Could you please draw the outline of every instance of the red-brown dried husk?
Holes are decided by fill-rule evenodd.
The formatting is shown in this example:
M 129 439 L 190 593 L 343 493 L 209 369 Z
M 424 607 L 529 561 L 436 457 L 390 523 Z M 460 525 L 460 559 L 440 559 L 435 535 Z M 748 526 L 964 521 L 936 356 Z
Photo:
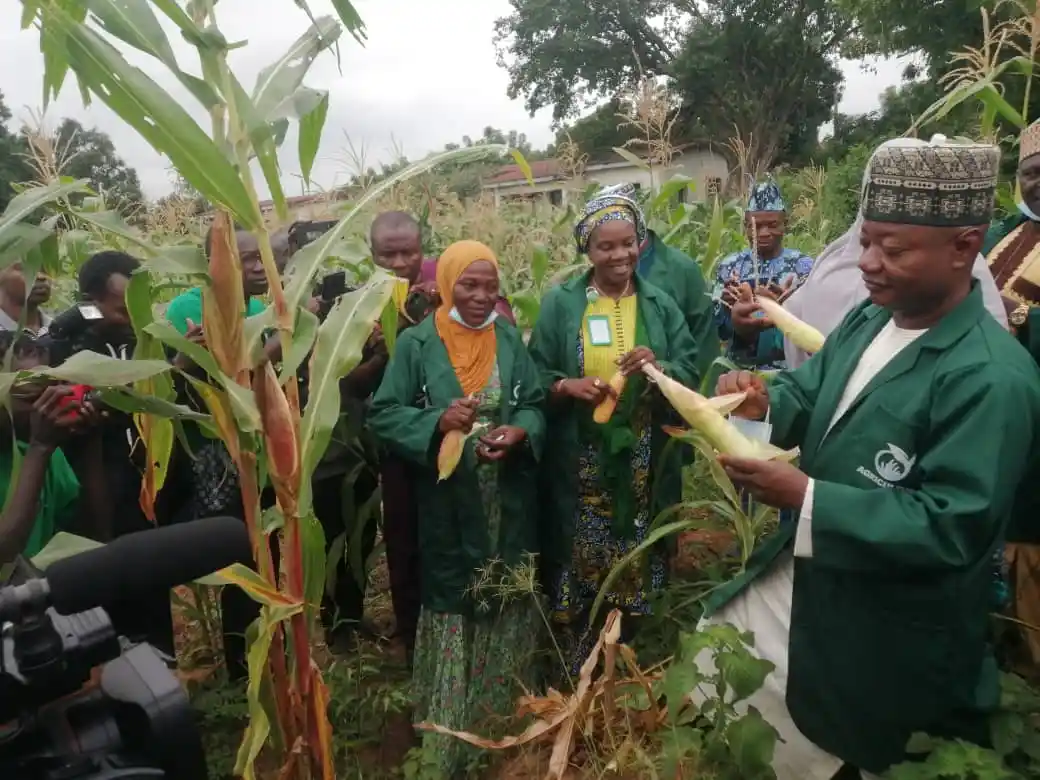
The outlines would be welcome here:
M 206 337 L 207 348 L 211 351 L 222 371 L 229 376 L 237 379 L 246 366 L 243 333 L 245 302 L 242 280 L 242 273 L 232 221 L 228 213 L 224 211 L 218 211 L 213 223 L 210 242 L 210 256 L 208 268 L 210 283 L 203 291 L 203 326 Z
M 253 371 L 253 389 L 263 428 L 268 459 L 268 470 L 277 490 L 280 485 L 288 488 L 294 499 L 297 493 L 296 484 L 300 467 L 300 457 L 298 435 L 298 416 L 293 413 L 292 407 L 281 387 L 276 374 L 269 361 Z

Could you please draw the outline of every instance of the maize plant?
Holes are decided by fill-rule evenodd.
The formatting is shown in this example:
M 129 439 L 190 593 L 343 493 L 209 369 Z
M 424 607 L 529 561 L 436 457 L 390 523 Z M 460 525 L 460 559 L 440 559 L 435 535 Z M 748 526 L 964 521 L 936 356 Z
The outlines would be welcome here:
M 254 162 L 270 193 L 279 222 L 289 218 L 276 154 L 291 121 L 298 123 L 298 156 L 305 183 L 309 181 L 328 109 L 329 94 L 303 85 L 314 59 L 337 45 L 344 29 L 363 42 L 365 26 L 348 0 L 334 0 L 337 16 L 314 17 L 304 0 L 295 0 L 305 30 L 286 52 L 259 73 L 253 89 L 248 91 L 228 65 L 229 43 L 218 27 L 213 0 L 23 0 L 22 26 L 38 29 L 45 64 L 43 104 L 57 95 L 71 70 L 85 102 L 99 99 L 168 159 L 182 177 L 215 207 L 208 262 L 196 245 L 160 250 L 137 238 L 125 225 L 95 218 L 94 226 L 137 244 L 147 260 L 128 288 L 127 301 L 138 340 L 134 361 L 121 361 L 83 352 L 50 373 L 55 377 L 106 388 L 105 400 L 134 415 L 150 462 L 141 490 L 142 507 L 150 509 L 162 484 L 177 428 L 188 418 L 222 441 L 238 471 L 243 506 L 256 560 L 256 571 L 240 566 L 222 572 L 222 581 L 241 587 L 261 605 L 261 615 L 248 633 L 249 721 L 236 762 L 236 775 L 253 779 L 255 761 L 263 748 L 272 748 L 281 767 L 279 777 L 297 780 L 334 777 L 326 687 L 310 652 L 316 609 L 324 588 L 325 539 L 311 507 L 310 476 L 326 450 L 340 413 L 339 380 L 354 368 L 376 321 L 396 322 L 395 281 L 380 272 L 360 289 L 339 299 L 323 323 L 300 305 L 309 297 L 314 274 L 326 262 L 356 216 L 391 187 L 446 160 L 459 161 L 503 153 L 507 148 L 496 144 L 435 155 L 392 176 L 360 198 L 329 232 L 297 253 L 285 288 L 278 274 L 253 175 Z M 204 346 L 190 342 L 153 313 L 152 289 L 166 273 L 187 274 L 202 282 Z M 270 306 L 260 315 L 247 319 L 235 233 L 241 228 L 256 236 L 270 289 Z M 169 70 L 208 114 L 208 130 L 142 70 L 131 65 L 114 43 L 148 55 Z M 205 404 L 206 414 L 176 404 L 168 348 L 188 356 L 202 373 L 184 376 Z M 269 535 L 260 524 L 260 492 L 267 478 L 274 489 L 280 571 L 274 571 Z M 159 16 L 194 47 L 198 60 L 195 74 L 177 59 Z M 10 219 L 27 217 L 35 201 L 84 187 L 72 181 L 24 199 Z M 280 372 L 261 355 L 265 334 L 274 330 L 281 345 Z M 301 411 L 296 375 L 304 360 L 309 360 L 310 391 L 307 408 Z

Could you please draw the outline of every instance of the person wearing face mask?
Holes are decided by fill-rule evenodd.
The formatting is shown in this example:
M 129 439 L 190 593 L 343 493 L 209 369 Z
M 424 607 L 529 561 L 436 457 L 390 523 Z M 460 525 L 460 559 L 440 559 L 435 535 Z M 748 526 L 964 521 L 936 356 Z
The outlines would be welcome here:
M 545 436 L 542 383 L 518 331 L 494 310 L 499 296 L 498 262 L 491 249 L 475 241 L 460 241 L 448 247 L 439 259 L 436 278 L 442 301 L 433 316 L 401 333 L 367 418 L 370 430 L 392 453 L 411 462 L 420 540 L 421 613 L 412 668 L 417 719 L 481 733 L 494 726 L 494 718 L 512 712 L 513 702 L 538 650 L 540 616 L 530 594 L 503 593 L 500 583 L 533 570 L 538 541 L 536 527 L 536 474 Z M 426 732 L 422 748 L 447 778 L 464 771 L 468 749 L 456 739 Z M 438 452 L 446 438 L 470 433 L 456 469 L 443 480 L 438 470 Z
M 589 624 L 591 607 L 607 574 L 621 558 L 642 542 L 657 512 L 680 501 L 682 454 L 679 448 L 663 449 L 667 438 L 660 425 L 673 419 L 668 404 L 646 379 L 641 367 L 654 364 L 679 383 L 697 386 L 697 346 L 681 310 L 670 295 L 646 281 L 636 272 L 642 236 L 642 218 L 630 205 L 609 198 L 591 200 L 575 229 L 576 246 L 592 266 L 585 273 L 547 292 L 529 346 L 547 394 L 548 438 L 541 476 L 542 579 L 552 599 L 552 612 L 571 673 L 575 674 L 594 643 L 597 629 Z M 606 596 L 607 606 L 625 611 L 629 628 L 633 617 L 650 612 L 649 592 L 663 586 L 666 573 L 665 555 L 655 549 L 645 567 L 632 566 Z M 605 423 L 594 422 L 593 409 L 610 398 L 618 405 Z M 618 371 L 626 377 L 623 389 L 615 390 L 610 382 Z
M 724 259 L 718 264 L 712 298 L 715 304 L 715 317 L 719 338 L 728 344 L 726 356 L 740 367 L 761 370 L 776 370 L 784 367 L 782 336 L 755 303 L 754 296 L 765 296 L 782 303 L 805 281 L 813 265 L 813 259 L 798 250 L 783 247 L 787 218 L 786 205 L 777 184 L 771 180 L 753 185 L 745 213 L 745 228 L 750 247 Z

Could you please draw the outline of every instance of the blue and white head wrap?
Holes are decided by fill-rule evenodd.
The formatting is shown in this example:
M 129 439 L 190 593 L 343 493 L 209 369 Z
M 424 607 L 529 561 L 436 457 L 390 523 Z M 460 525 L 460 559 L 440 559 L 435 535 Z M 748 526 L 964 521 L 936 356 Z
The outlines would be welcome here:
M 750 213 L 759 212 L 786 212 L 786 205 L 778 185 L 774 180 L 770 179 L 764 182 L 757 183 L 752 186 L 746 211 Z
M 602 189 L 589 200 L 584 209 L 582 216 L 575 227 L 574 234 L 578 250 L 582 255 L 587 252 L 592 233 L 598 227 L 608 221 L 621 220 L 635 224 L 637 239 L 641 245 L 647 238 L 647 230 L 644 216 L 635 199 L 635 190 L 632 185 L 625 183 Z

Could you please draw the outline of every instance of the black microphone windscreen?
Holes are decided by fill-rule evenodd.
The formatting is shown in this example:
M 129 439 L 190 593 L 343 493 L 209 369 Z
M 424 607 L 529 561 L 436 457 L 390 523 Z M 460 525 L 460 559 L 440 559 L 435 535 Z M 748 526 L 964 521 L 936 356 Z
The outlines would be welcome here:
M 104 546 L 53 563 L 44 571 L 50 590 L 51 604 L 60 614 L 72 614 L 118 602 L 133 600 L 136 594 L 153 593 L 187 583 L 235 563 L 253 564 L 252 548 L 243 519 L 229 517 L 213 517 L 129 534 L 116 539 Z

